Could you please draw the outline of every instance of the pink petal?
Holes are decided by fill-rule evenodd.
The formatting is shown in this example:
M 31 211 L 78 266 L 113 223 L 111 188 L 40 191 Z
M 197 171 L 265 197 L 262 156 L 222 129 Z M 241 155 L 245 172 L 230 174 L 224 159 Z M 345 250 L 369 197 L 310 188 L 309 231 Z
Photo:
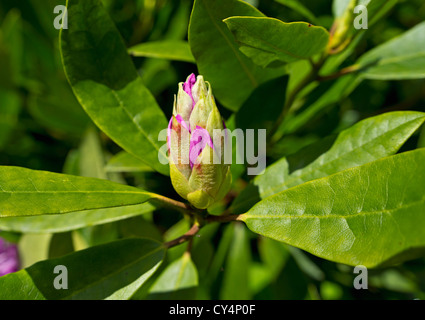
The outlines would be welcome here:
M 209 145 L 212 149 L 214 148 L 212 139 L 207 130 L 199 126 L 196 126 L 196 127 L 192 134 L 190 143 L 189 152 L 189 158 L 191 169 L 194 165 L 198 157 L 207 145 Z
M 19 259 L 17 247 L 16 245 L 7 243 L 2 239 L 0 237 L 0 276 L 2 276 L 19 270 Z
M 176 119 L 181 125 L 183 127 L 190 133 L 191 132 L 190 128 L 187 124 L 183 119 L 181 115 L 179 113 L 176 117 Z
M 167 140 L 168 150 L 172 149 L 171 148 L 170 143 L 171 136 L 172 124 L 173 116 L 172 116 L 169 122 L 169 124 L 167 130 Z
M 192 93 L 192 89 L 194 85 L 196 82 L 196 78 L 195 74 L 192 73 L 188 78 L 188 80 L 184 83 L 183 84 L 183 88 L 186 93 L 190 96 L 193 102 L 192 107 L 193 109 L 195 102 Z

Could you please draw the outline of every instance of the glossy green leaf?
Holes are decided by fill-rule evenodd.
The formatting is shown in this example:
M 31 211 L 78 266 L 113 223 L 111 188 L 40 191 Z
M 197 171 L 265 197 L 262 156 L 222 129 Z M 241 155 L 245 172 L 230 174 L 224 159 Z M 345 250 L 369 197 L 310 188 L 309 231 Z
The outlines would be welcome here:
M 71 212 L 58 215 L 29 216 L 23 217 L 8 217 L 0 219 L 0 230 L 27 233 L 55 233 L 69 231 L 79 229 L 85 227 L 98 225 L 126 219 L 132 217 L 138 216 L 147 213 L 152 212 L 155 208 L 154 206 L 148 203 L 143 203 L 143 204 L 102 209 L 90 210 L 75 212 Z
M 264 67 L 293 62 L 298 60 L 307 59 L 322 52 L 325 48 L 329 39 L 329 33 L 322 27 L 317 27 L 305 22 L 298 22 L 286 23 L 274 18 L 262 17 L 231 17 L 224 20 L 224 21 L 234 36 L 242 52 L 249 57 L 258 65 Z
M 59 300 L 87 300 L 110 299 L 129 299 L 140 286 L 147 280 L 160 264 L 165 254 L 165 249 L 160 243 L 145 239 L 126 239 L 90 248 L 60 258 L 43 261 L 20 271 L 0 278 L 0 299 L 23 300 Z M 57 265 L 66 266 L 68 275 L 68 290 L 57 290 L 54 286 L 54 280 L 61 274 L 55 274 L 54 270 Z
M 362 56 L 357 62 L 362 69 L 361 72 L 362 76 L 369 79 L 391 80 L 412 79 L 425 78 L 425 22 L 422 22 L 401 35 L 371 50 Z
M 195 266 L 193 263 L 189 254 L 185 253 L 182 257 L 169 265 L 158 278 L 150 289 L 150 299 L 163 299 L 167 300 L 180 299 L 194 299 L 194 290 L 198 285 L 198 274 Z
M 311 180 L 327 176 L 346 169 L 364 164 L 381 158 L 396 153 L 404 143 L 425 121 L 425 114 L 420 112 L 407 112 L 393 112 L 366 119 L 345 130 L 340 133 L 330 149 L 309 165 L 301 169 L 293 171 L 290 167 L 286 158 L 282 159 L 268 168 L 265 174 L 257 177 L 255 183 L 259 188 L 260 195 L 263 199 L 271 195 Z
M 425 172 L 423 164 L 425 160 L 425 149 L 420 149 L 382 159 L 323 178 L 308 182 L 266 198 L 260 202 L 240 218 L 253 231 L 302 249 L 326 259 L 350 265 L 363 265 L 367 267 L 375 267 L 381 264 L 409 258 L 408 250 L 414 255 L 425 246 L 425 239 L 423 235 L 423 227 L 425 220 Z
M 267 168 L 264 174 L 256 177 L 250 187 L 237 198 L 232 206 L 235 213 L 242 213 L 260 200 L 276 193 L 309 181 L 327 176 L 346 169 L 364 164 L 396 153 L 404 143 L 425 121 L 425 114 L 418 112 L 392 112 L 366 119 L 341 132 L 336 139 L 327 141 L 326 146 L 331 143 L 329 149 L 313 161 L 304 166 L 300 163 L 295 165 L 291 159 L 295 157 L 309 159 L 306 155 L 294 156 L 281 159 Z M 321 150 L 320 146 L 311 146 L 311 153 L 317 154 L 316 149 Z M 308 146 L 302 153 L 308 153 Z M 324 140 L 318 143 L 323 144 Z
M 137 188 L 123 185 L 105 180 L 67 175 L 41 171 L 32 170 L 23 168 L 2 166 L 0 169 L 0 217 L 29 216 L 33 216 L 47 214 L 57 214 L 77 211 L 141 204 L 154 197 L 155 195 Z
M 136 57 L 145 57 L 156 58 L 194 63 L 195 60 L 191 52 L 189 44 L 185 41 L 173 40 L 164 40 L 162 41 L 155 41 L 142 43 L 132 47 L 128 50 L 129 54 Z
M 236 111 L 248 97 L 254 89 L 262 83 L 285 73 L 284 69 L 268 70 L 257 66 L 238 49 L 238 46 L 223 20 L 232 16 L 251 16 L 260 17 L 265 16 L 251 5 L 239 0 L 218 0 L 214 1 L 204 0 L 195 0 L 189 27 L 189 42 L 193 54 L 196 60 L 199 72 L 211 83 L 215 96 L 223 105 L 231 110 Z
M 126 151 L 139 158 L 159 172 L 168 175 L 168 166 L 160 163 L 158 157 L 166 158 L 165 152 L 161 148 L 165 143 L 158 141 L 158 135 L 160 131 L 167 128 L 167 122 L 165 117 L 151 93 L 146 89 L 138 75 L 119 33 L 112 21 L 103 8 L 100 0 L 68 0 L 68 21 L 69 29 L 61 30 L 61 50 L 63 63 L 68 80 L 79 102 L 98 127 Z
M 148 172 L 153 171 L 151 167 L 147 166 L 144 162 L 128 153 L 123 151 L 117 154 L 110 159 L 106 165 L 105 170 L 108 172 Z

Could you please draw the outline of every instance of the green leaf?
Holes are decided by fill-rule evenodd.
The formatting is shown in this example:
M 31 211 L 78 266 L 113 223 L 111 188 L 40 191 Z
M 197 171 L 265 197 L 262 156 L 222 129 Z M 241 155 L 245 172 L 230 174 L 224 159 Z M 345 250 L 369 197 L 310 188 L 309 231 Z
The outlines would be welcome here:
M 155 195 L 137 188 L 119 184 L 105 180 L 67 175 L 15 167 L 0 166 L 0 217 L 29 216 L 33 216 L 47 214 L 58 214 L 84 210 L 105 208 L 139 204 L 143 203 L 156 196 Z
M 297 12 L 306 18 L 312 23 L 318 24 L 318 21 L 314 14 L 298 0 L 274 0 L 277 2 L 283 5 L 288 7 Z
M 194 4 L 189 27 L 189 43 L 193 54 L 196 60 L 199 72 L 211 83 L 215 96 L 223 105 L 231 110 L 236 111 L 248 97 L 254 89 L 264 82 L 284 74 L 285 70 L 281 69 L 275 70 L 268 70 L 257 66 L 239 50 L 234 38 L 222 20 L 231 16 L 251 16 L 260 17 L 265 16 L 252 6 L 240 0 L 218 0 L 214 1 L 204 0 L 196 0 Z
M 49 251 L 48 255 L 49 259 L 62 257 L 63 256 L 75 252 L 74 248 L 72 236 L 72 232 L 65 232 L 63 233 L 59 233 L 53 234 L 49 245 Z
M 25 234 L 20 237 L 18 245 L 19 250 L 20 268 L 26 268 L 40 261 L 48 259 L 49 247 L 52 238 L 52 234 Z
M 397 4 L 398 0 L 359 0 L 357 4 L 366 6 L 368 11 L 368 19 L 369 21 L 368 26 L 370 26 L 380 19 L 385 14 L 393 7 Z M 333 14 L 335 18 L 341 17 L 348 6 L 350 0 L 333 0 Z
M 89 248 L 63 257 L 40 262 L 28 268 L 0 278 L 0 299 L 21 300 L 45 300 L 69 299 L 78 300 L 119 299 L 129 299 L 140 286 L 147 280 L 160 264 L 165 254 L 165 249 L 160 243 L 145 239 L 127 239 Z M 60 275 L 54 273 L 54 268 L 59 265 L 66 266 L 68 275 L 68 290 L 57 290 L 54 286 L 54 279 Z
M 267 168 L 265 174 L 257 177 L 254 183 L 259 187 L 260 196 L 264 199 L 268 196 L 314 179 L 324 177 L 346 169 L 364 164 L 396 153 L 404 143 L 425 121 L 425 114 L 420 112 L 392 112 L 366 119 L 341 132 L 338 136 L 330 149 L 310 164 L 301 169 L 293 171 L 285 157 L 276 163 Z
M 139 205 L 124 206 L 113 208 L 99 209 L 66 213 L 58 215 L 29 216 L 27 217 L 8 217 L 0 219 L 0 230 L 27 233 L 53 233 L 64 232 L 79 229 L 85 227 L 98 225 L 121 220 L 151 212 L 156 208 L 147 202 Z
M 13 7 L 7 14 L 2 22 L 0 30 L 0 87 L 11 88 L 21 85 L 23 81 L 22 72 L 22 60 L 24 51 L 23 48 L 24 43 L 23 40 L 23 23 L 20 11 Z
M 425 22 L 422 22 L 401 35 L 373 49 L 362 56 L 357 62 L 361 69 L 362 76 L 368 79 L 390 80 L 417 79 L 425 77 Z
M 329 39 L 329 33 L 322 27 L 317 27 L 305 22 L 299 22 L 285 23 L 275 18 L 261 17 L 231 17 L 224 20 L 224 21 L 234 36 L 242 52 L 249 57 L 258 65 L 265 67 L 294 62 L 298 60 L 307 59 L 322 52 L 325 48 Z
M 146 57 L 180 61 L 195 63 L 195 60 L 191 52 L 188 42 L 184 41 L 176 40 L 165 40 L 161 41 L 155 41 L 142 43 L 134 46 L 128 49 L 129 54 L 136 57 Z
M 28 110 L 33 118 L 39 123 L 55 133 L 60 133 L 68 135 L 80 137 L 86 128 L 90 121 L 90 119 L 81 107 L 73 94 L 66 81 L 60 82 L 55 77 L 51 80 L 46 76 L 46 89 L 41 92 L 31 94 L 28 100 Z
M 167 300 L 180 299 L 194 299 L 194 290 L 198 285 L 198 276 L 196 268 L 191 259 L 189 254 L 185 253 L 182 257 L 169 265 L 158 278 L 150 289 L 150 294 L 148 298 L 158 300 L 163 299 Z
M 233 233 L 234 231 L 232 242 L 230 246 L 224 270 L 223 281 L 220 292 L 220 300 L 248 300 L 252 298 L 249 286 L 249 267 L 251 263 L 251 255 L 249 237 L 248 232 L 244 226 L 238 223 L 233 225 Z
M 319 157 L 307 165 L 301 167 L 302 163 L 294 164 L 293 158 L 300 158 L 297 154 L 280 160 L 268 167 L 263 175 L 257 176 L 247 190 L 241 193 L 232 206 L 235 213 L 242 213 L 241 209 L 246 210 L 258 201 L 276 193 L 309 181 L 327 176 L 352 167 L 361 165 L 396 153 L 404 143 L 425 121 L 425 113 L 405 111 L 407 112 L 392 112 L 366 119 L 341 132 L 335 140 L 327 139 L 326 143 L 319 140 L 319 144 L 331 145 L 328 150 Z M 316 149 L 321 150 L 320 146 L 314 145 L 300 152 L 302 158 L 308 159 L 307 153 L 317 153 Z
M 309 182 L 276 194 L 261 201 L 244 215 L 240 216 L 240 220 L 244 221 L 251 230 L 260 234 L 289 244 L 326 259 L 350 265 L 363 265 L 367 267 L 375 267 L 381 264 L 410 258 L 405 251 L 410 249 L 413 255 L 424 246 L 423 227 L 425 220 L 425 171 L 423 165 L 425 158 L 425 149 L 418 149 L 379 160 L 320 179 Z
M 221 237 L 220 237 L 218 245 L 212 260 L 206 276 L 205 285 L 209 287 L 213 286 L 217 281 L 219 277 L 221 271 L 224 266 L 224 263 L 230 247 L 234 233 L 234 227 L 229 224 L 224 226 Z
M 12 132 L 18 122 L 18 116 L 21 109 L 21 101 L 20 97 L 16 92 L 12 91 L 7 91 L 0 88 L 0 149 L 2 149 L 8 142 Z
M 68 19 L 69 29 L 61 29 L 61 47 L 62 59 L 66 75 L 78 100 L 88 114 L 100 129 L 125 150 L 139 158 L 162 174 L 169 175 L 168 166 L 161 164 L 158 157 L 166 158 L 165 151 L 160 148 L 165 144 L 158 141 L 158 135 L 160 131 L 167 128 L 167 121 L 162 111 L 149 91 L 143 84 L 137 73 L 120 35 L 112 21 L 103 8 L 100 0 L 68 0 Z
M 106 172 L 149 172 L 153 171 L 151 167 L 148 166 L 143 162 L 139 159 L 124 151 L 123 151 L 110 158 L 105 168 Z
M 104 168 L 105 166 L 105 159 L 103 151 L 99 137 L 96 128 L 90 127 L 85 133 L 83 137 L 82 141 L 79 147 L 79 175 L 85 177 L 89 177 L 107 180 L 107 175 Z
M 332 9 L 334 17 L 339 17 L 343 15 L 351 0 L 334 0 L 333 3 Z
M 275 122 L 282 110 L 284 105 L 286 96 L 285 93 L 288 83 L 288 76 L 283 76 L 269 81 L 256 88 L 235 115 L 235 123 L 237 128 L 243 129 L 263 129 L 270 128 Z M 267 112 L 258 112 L 258 106 L 263 105 L 267 108 Z
M 326 112 L 330 107 L 339 105 L 338 103 L 348 96 L 360 84 L 362 80 L 356 73 L 351 75 L 347 75 L 339 79 L 333 83 L 327 84 L 326 83 L 316 89 L 316 90 L 309 94 L 309 98 L 306 102 L 305 107 L 295 115 L 289 114 L 285 119 L 279 130 L 281 135 L 295 132 L 307 124 L 312 120 Z M 316 93 L 320 95 L 315 98 Z

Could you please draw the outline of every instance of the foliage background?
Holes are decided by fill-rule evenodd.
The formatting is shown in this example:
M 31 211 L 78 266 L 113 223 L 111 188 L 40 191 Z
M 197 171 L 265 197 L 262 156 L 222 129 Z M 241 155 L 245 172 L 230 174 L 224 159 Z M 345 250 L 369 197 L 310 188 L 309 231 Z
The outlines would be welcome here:
M 107 159 L 121 149 L 95 128 L 74 97 L 64 74 L 58 47 L 58 30 L 53 29 L 53 7 L 66 1 L 52 0 L 1 0 L 0 10 L 0 164 L 90 176 L 98 160 L 91 143 L 98 140 L 101 154 Z M 203 231 L 201 239 L 193 249 L 193 259 L 199 274 L 199 287 L 197 291 L 181 292 L 167 298 L 280 299 L 402 299 L 425 298 L 425 259 L 416 259 L 395 267 L 370 271 L 369 290 L 355 290 L 352 285 L 354 277 L 352 268 L 324 260 L 294 248 L 255 235 L 237 223 L 227 226 L 211 226 Z M 339 132 L 362 119 L 389 111 L 408 110 L 425 111 L 425 80 L 384 81 L 366 80 L 348 96 L 329 106 L 296 132 L 283 138 L 270 155 L 269 163 L 298 150 L 331 134 Z M 48 257 L 55 257 L 82 248 L 137 234 L 160 240 L 175 238 L 187 229 L 186 222 L 178 215 L 158 209 L 155 213 L 69 232 L 50 234 L 25 234 L 3 231 L 0 235 L 19 244 L 23 268 Z M 168 39 L 186 40 L 192 0 L 103 0 L 104 4 L 118 27 L 128 48 L 143 42 Z M 149 58 L 133 58 L 134 62 L 144 83 L 152 92 L 166 115 L 171 115 L 174 95 L 177 90 L 177 83 L 198 69 L 191 63 Z M 425 19 L 425 3 L 421 0 L 400 1 L 386 16 L 370 29 L 345 63 L 348 67 L 363 53 L 415 26 Z M 109 173 L 109 179 L 129 182 L 140 187 L 178 199 L 168 178 L 151 172 Z M 275 0 L 249 1 L 268 16 L 287 21 L 305 21 L 304 17 Z M 302 1 L 317 18 L 316 23 L 330 29 L 333 21 L 331 0 Z M 425 133 L 414 135 L 401 149 L 408 150 L 425 145 Z M 162 268 L 182 255 L 184 247 L 171 249 Z M 146 286 L 137 297 L 147 298 Z M 219 107 L 226 119 L 231 111 Z M 148 298 L 164 298 L 152 295 Z

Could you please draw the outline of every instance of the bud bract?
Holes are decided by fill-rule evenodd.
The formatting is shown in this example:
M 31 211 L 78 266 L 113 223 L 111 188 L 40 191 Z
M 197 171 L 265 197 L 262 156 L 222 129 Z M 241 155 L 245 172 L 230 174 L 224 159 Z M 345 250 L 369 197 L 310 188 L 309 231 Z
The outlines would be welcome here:
M 351 40 L 353 28 L 354 16 L 354 9 L 358 1 L 359 0 L 350 0 L 347 4 L 347 6 L 342 16 L 336 18 L 330 32 L 330 37 L 328 45 L 328 53 L 335 54 L 343 50 L 347 47 Z
M 173 114 L 168 127 L 167 140 L 169 152 L 170 172 L 171 181 L 176 191 L 196 208 L 205 209 L 223 198 L 230 189 L 231 181 L 230 165 L 224 163 L 224 143 L 227 143 L 224 123 L 216 105 L 212 92 L 210 84 L 204 81 L 203 77 L 191 74 L 184 83 L 179 83 L 179 90 L 174 102 Z

